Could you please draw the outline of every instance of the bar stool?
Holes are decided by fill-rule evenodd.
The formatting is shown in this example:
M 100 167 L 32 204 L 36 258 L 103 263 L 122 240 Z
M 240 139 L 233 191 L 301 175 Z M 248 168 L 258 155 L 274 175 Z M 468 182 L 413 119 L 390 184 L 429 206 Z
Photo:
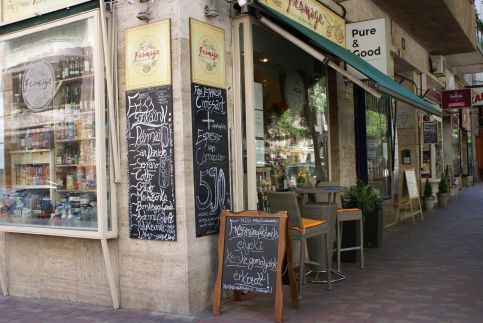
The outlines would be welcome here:
M 336 230 L 337 240 L 337 269 L 340 273 L 340 266 L 341 252 L 353 250 L 360 250 L 360 268 L 363 269 L 364 265 L 363 228 L 363 222 L 362 211 L 357 208 L 342 208 L 337 210 L 337 226 Z M 347 221 L 359 221 L 360 233 L 360 238 L 359 245 L 351 247 L 343 248 L 341 246 L 342 236 L 343 222 Z

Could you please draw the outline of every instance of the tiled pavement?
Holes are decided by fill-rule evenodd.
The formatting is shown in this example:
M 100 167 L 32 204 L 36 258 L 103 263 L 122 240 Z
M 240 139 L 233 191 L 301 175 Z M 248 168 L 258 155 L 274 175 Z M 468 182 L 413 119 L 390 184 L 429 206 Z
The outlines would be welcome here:
M 461 191 L 457 199 L 449 204 L 448 208 L 425 214 L 425 222 L 414 225 L 409 221 L 391 227 L 384 233 L 383 246 L 378 249 L 366 249 L 366 269 L 360 270 L 356 264 L 343 264 L 343 271 L 349 277 L 344 281 L 334 284 L 332 291 L 327 291 L 323 285 L 306 285 L 300 309 L 295 310 L 286 305 L 284 309 L 284 321 L 289 322 L 483 322 L 483 184 Z M 249 295 L 244 297 L 242 302 L 227 300 L 222 304 L 222 315 L 214 318 L 208 309 L 194 317 L 184 317 L 137 311 L 120 310 L 50 301 L 0 297 L 0 322 L 273 322 L 273 300 L 269 297 Z M 284 302 L 288 304 L 288 292 Z

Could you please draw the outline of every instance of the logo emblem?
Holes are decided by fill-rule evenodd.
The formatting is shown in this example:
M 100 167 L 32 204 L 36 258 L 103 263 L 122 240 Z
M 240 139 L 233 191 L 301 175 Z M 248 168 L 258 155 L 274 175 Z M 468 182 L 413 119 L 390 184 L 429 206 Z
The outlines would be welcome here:
M 219 47 L 218 49 L 216 43 L 211 37 L 204 35 L 200 40 L 198 46 L 197 56 L 201 66 L 204 71 L 209 74 L 214 74 L 218 69 L 220 65 L 220 61 L 221 57 Z
M 161 59 L 161 46 L 158 40 L 153 37 L 148 36 L 140 40 L 136 45 L 135 50 L 133 54 L 133 64 L 134 68 L 138 74 L 144 75 L 148 75 L 152 74 L 159 68 Z
M 30 64 L 25 72 L 22 87 L 22 95 L 25 103 L 33 112 L 39 112 L 47 109 L 53 97 L 55 85 L 55 75 L 52 67 L 47 61 L 37 61 Z

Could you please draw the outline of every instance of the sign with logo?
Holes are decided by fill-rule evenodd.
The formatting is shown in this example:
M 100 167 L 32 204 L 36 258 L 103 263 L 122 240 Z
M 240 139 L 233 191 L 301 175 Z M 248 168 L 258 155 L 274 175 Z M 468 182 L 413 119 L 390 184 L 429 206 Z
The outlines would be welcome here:
M 387 75 L 388 71 L 388 61 L 386 35 L 386 23 L 385 18 L 376 19 L 352 23 L 346 25 L 346 48 L 354 54 L 358 56 L 379 70 L 383 73 Z M 361 79 L 366 77 L 351 67 L 352 73 Z
M 471 108 L 472 105 L 471 100 L 471 89 L 461 89 L 459 90 L 448 90 L 442 92 L 442 109 L 446 109 Z
M 257 0 L 257 2 L 300 24 L 318 34 L 332 41 L 340 46 L 345 47 L 345 20 L 323 5 L 315 0 Z
M 192 82 L 218 88 L 225 88 L 225 72 L 224 39 L 224 30 L 197 20 L 190 18 L 191 59 L 192 77 Z
M 22 95 L 25 103 L 29 108 L 35 112 L 46 110 L 53 97 L 55 86 L 55 75 L 52 66 L 47 62 L 42 60 L 31 63 L 27 68 L 24 75 L 22 85 Z
M 13 22 L 36 16 L 60 9 L 72 6 L 81 3 L 89 1 L 90 0 L 1 0 L 1 9 L 2 13 L 1 18 L 3 23 Z
M 158 22 L 126 30 L 125 34 L 126 42 L 126 90 L 152 87 L 171 84 L 171 49 L 170 20 L 166 19 Z
M 479 87 L 477 88 L 472 88 L 471 91 L 471 96 L 472 100 L 471 100 L 473 108 L 474 107 L 478 107 L 483 106 L 483 87 Z

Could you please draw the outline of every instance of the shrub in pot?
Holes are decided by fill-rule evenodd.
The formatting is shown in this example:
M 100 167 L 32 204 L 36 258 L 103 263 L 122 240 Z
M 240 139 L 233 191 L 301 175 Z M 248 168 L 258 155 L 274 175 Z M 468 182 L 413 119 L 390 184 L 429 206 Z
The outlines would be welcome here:
M 344 195 L 344 207 L 349 208 L 358 208 L 362 210 L 364 222 L 364 246 L 376 248 L 382 244 L 383 220 L 382 201 L 379 195 L 371 184 L 368 184 L 361 181 L 358 181 L 357 185 L 350 187 L 348 191 Z
M 449 190 L 447 181 L 445 177 L 445 174 L 443 173 L 438 187 L 439 189 L 438 195 L 437 193 L 438 199 L 438 205 L 442 207 L 447 207 L 447 205 L 449 197 Z
M 431 183 L 429 181 L 427 177 L 425 182 L 424 189 L 424 202 L 425 210 L 428 212 L 432 212 L 433 210 L 434 202 L 436 198 L 433 196 L 433 192 Z

